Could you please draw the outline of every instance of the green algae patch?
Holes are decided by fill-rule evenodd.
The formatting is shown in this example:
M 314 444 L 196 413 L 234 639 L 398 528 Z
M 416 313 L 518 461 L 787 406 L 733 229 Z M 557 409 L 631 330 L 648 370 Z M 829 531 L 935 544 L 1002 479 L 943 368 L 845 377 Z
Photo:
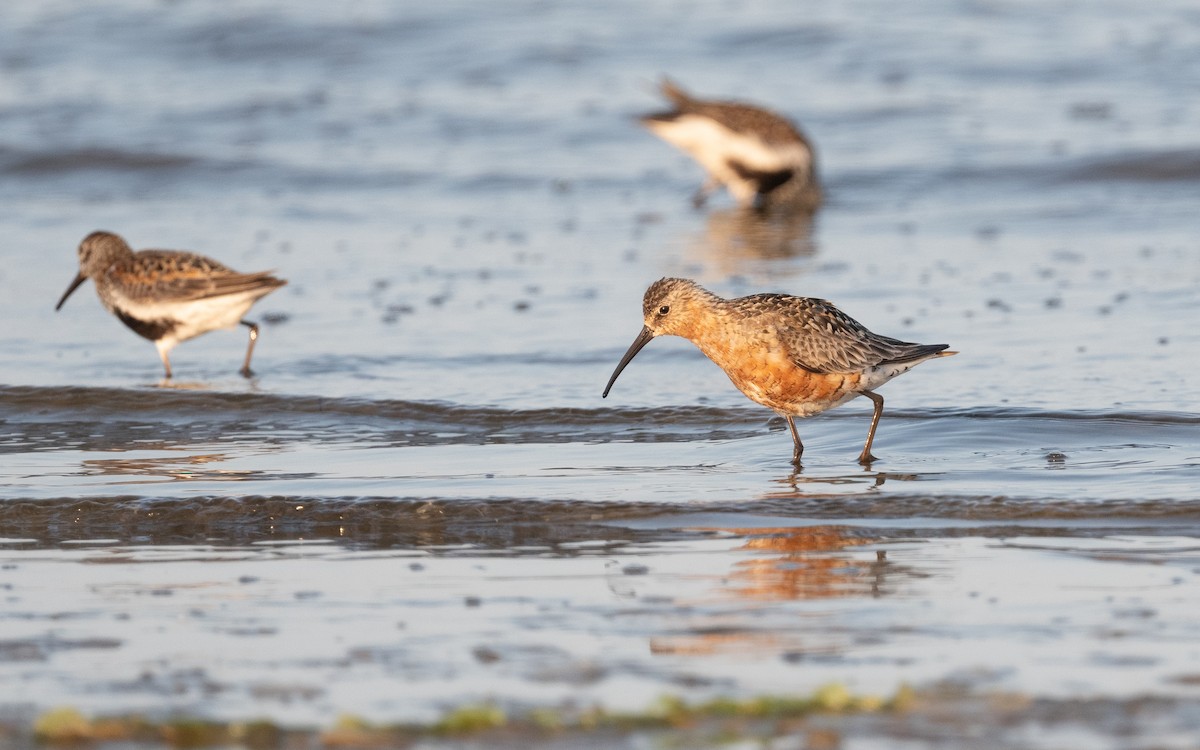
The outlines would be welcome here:
M 911 709 L 916 705 L 917 699 L 917 693 L 912 687 L 906 684 L 902 684 L 893 696 L 883 704 L 883 709 L 895 712 L 903 712 Z
M 758 696 L 746 699 L 718 698 L 692 705 L 676 697 L 664 698 L 649 712 L 675 725 L 697 719 L 721 718 L 734 719 L 775 719 L 800 718 L 816 713 L 868 713 L 903 710 L 912 700 L 912 690 L 903 685 L 893 697 L 887 699 L 872 695 L 855 695 L 842 683 L 830 683 L 820 687 L 808 696 L 782 696 L 774 695 Z
M 57 744 L 64 744 L 83 741 L 92 739 L 91 722 L 78 711 L 70 707 L 61 707 L 47 711 L 34 721 L 33 730 L 34 736 L 41 742 Z
M 72 707 L 58 707 L 42 714 L 33 721 L 32 736 L 38 744 L 52 746 L 79 745 L 113 742 L 131 742 L 164 745 L 174 748 L 201 748 L 222 745 L 231 745 L 252 750 L 266 750 L 280 746 L 287 732 L 271 722 L 261 721 L 227 723 L 184 717 L 153 722 L 139 716 L 88 718 Z
M 692 703 L 677 695 L 664 695 L 640 712 L 612 712 L 601 706 L 564 708 L 540 707 L 513 714 L 492 703 L 468 704 L 448 711 L 435 721 L 426 723 L 376 724 L 354 715 L 341 715 L 329 729 L 285 729 L 267 720 L 227 723 L 181 716 L 154 723 L 138 716 L 90 719 L 71 707 L 56 708 L 36 718 L 32 727 L 34 739 L 42 745 L 58 746 L 127 741 L 174 748 L 234 747 L 261 750 L 288 747 L 296 738 L 316 739 L 322 747 L 362 749 L 397 747 L 424 739 L 485 738 L 497 735 L 539 737 L 668 731 L 695 730 L 724 737 L 768 736 L 818 713 L 850 715 L 906 711 L 919 701 L 916 693 L 904 685 L 890 698 L 854 694 L 842 683 L 829 683 L 806 695 L 767 695 L 740 699 L 723 697 Z
M 507 718 L 504 712 L 496 706 L 489 704 L 466 706 L 451 711 L 431 727 L 434 734 L 449 735 L 472 734 L 504 727 L 507 723 Z
M 567 723 L 566 718 L 561 711 L 551 708 L 536 708 L 530 711 L 527 718 L 537 729 L 547 733 L 557 733 L 567 728 Z
M 162 737 L 171 747 L 184 748 L 196 748 L 207 747 L 233 741 L 237 725 L 226 725 L 218 722 L 184 717 L 172 720 L 162 726 Z

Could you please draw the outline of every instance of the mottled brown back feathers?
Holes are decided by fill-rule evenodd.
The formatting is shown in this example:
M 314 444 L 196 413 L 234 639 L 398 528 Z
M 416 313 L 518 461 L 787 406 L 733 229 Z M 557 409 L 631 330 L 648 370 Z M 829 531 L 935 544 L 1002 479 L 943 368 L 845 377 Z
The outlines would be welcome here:
M 931 356 L 948 348 L 945 344 L 930 345 L 907 342 L 874 333 L 826 300 L 773 293 L 757 294 L 725 300 L 686 279 L 664 278 L 649 286 L 643 301 L 644 316 L 655 314 L 665 305 L 685 308 L 676 312 L 687 315 L 692 305 L 704 306 L 706 313 L 720 319 L 731 315 L 738 324 L 748 329 L 768 329 L 786 350 L 791 361 L 798 366 L 817 374 L 857 373 L 879 365 L 917 360 Z
M 738 101 L 704 100 L 692 97 L 670 79 L 664 78 L 661 87 L 661 92 L 674 105 L 674 109 L 644 116 L 643 120 L 672 120 L 686 114 L 694 114 L 707 117 L 734 131 L 756 135 L 765 142 L 777 144 L 800 143 L 811 149 L 811 145 L 805 136 L 786 118 L 762 107 Z

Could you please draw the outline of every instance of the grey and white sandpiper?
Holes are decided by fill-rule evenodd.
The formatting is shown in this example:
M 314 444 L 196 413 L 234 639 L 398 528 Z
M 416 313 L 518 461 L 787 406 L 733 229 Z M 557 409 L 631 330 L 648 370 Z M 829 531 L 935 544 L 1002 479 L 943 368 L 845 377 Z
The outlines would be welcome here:
M 88 279 L 92 279 L 103 306 L 137 334 L 154 342 L 164 366 L 167 380 L 173 376 L 168 354 L 177 344 L 210 331 L 243 325 L 249 328 L 249 343 L 240 373 L 251 377 L 250 361 L 259 333 L 258 325 L 242 318 L 257 300 L 287 283 L 268 272 L 239 273 L 216 261 L 193 252 L 151 249 L 134 252 L 120 235 L 97 230 L 84 238 L 78 249 L 80 270 L 55 307 L 58 311 L 71 294 Z
M 650 131 L 688 154 L 704 168 L 708 177 L 692 199 L 699 208 L 718 187 L 724 186 L 741 206 L 762 208 L 781 206 L 810 211 L 820 206 L 823 196 L 818 177 L 815 151 L 809 139 L 788 119 L 767 109 L 743 102 L 699 99 L 691 96 L 671 80 L 663 78 L 660 91 L 673 105 L 672 109 L 643 116 L 639 120 Z

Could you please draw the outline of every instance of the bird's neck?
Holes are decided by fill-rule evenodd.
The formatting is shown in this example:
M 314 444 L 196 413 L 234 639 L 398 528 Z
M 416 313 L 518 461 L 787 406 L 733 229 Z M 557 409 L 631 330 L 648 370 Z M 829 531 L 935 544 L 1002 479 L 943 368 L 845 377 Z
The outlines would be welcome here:
M 690 315 L 685 325 L 677 333 L 691 341 L 707 356 L 719 365 L 723 366 L 743 356 L 748 348 L 753 348 L 757 337 L 745 325 L 745 320 L 731 311 L 727 300 L 712 295 Z

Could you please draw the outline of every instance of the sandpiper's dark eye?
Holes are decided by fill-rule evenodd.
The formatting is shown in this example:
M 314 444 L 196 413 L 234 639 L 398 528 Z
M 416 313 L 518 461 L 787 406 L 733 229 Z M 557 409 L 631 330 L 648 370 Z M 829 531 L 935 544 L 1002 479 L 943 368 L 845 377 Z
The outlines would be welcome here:
M 660 315 L 665 315 L 669 313 L 670 309 L 669 305 L 664 305 L 659 308 L 658 313 Z

